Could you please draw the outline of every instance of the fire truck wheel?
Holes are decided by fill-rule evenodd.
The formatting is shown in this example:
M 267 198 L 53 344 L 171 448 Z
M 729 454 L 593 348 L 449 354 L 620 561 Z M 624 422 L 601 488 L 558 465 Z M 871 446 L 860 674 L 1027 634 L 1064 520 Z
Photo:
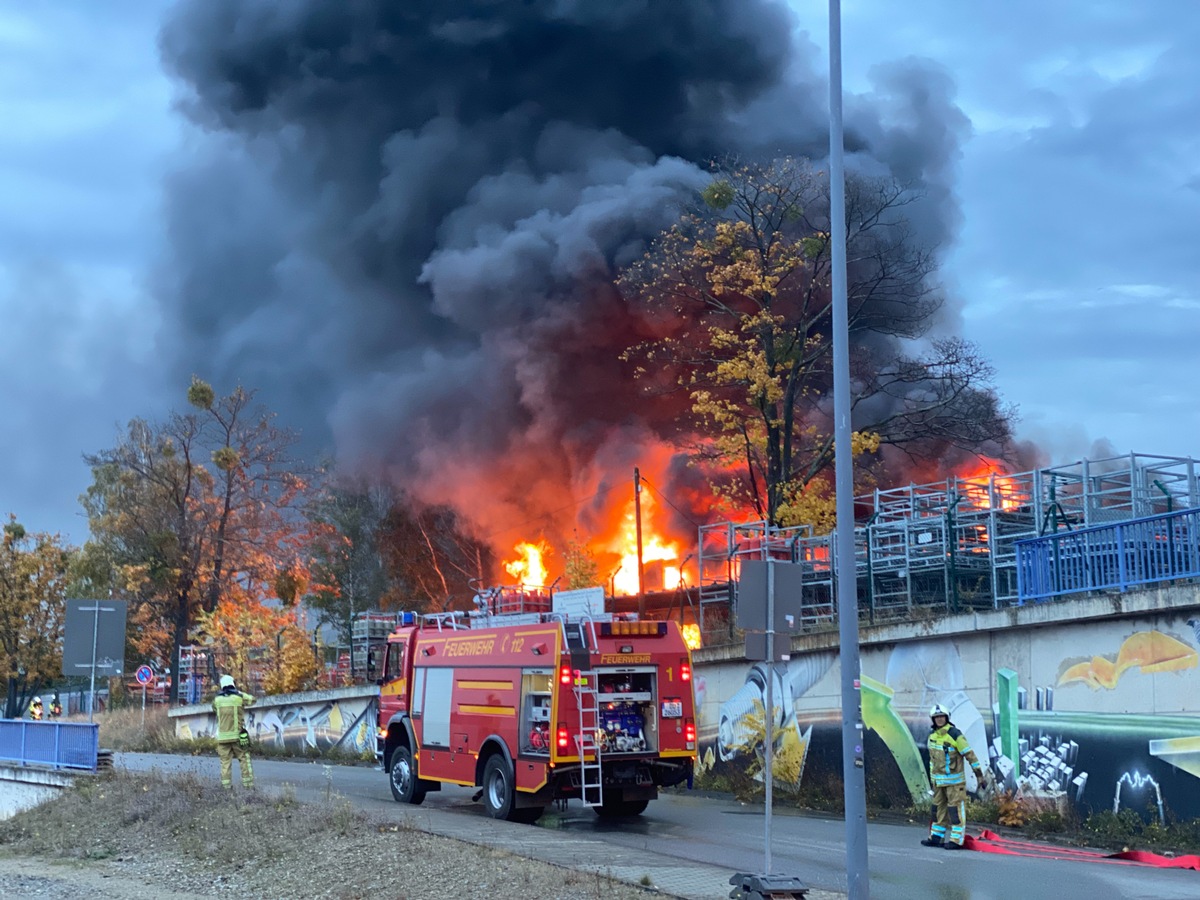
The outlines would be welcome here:
M 603 818 L 611 818 L 632 817 L 640 815 L 645 811 L 649 804 L 649 800 L 607 800 L 600 806 L 594 807 L 596 814 Z
M 417 777 L 416 767 L 409 749 L 404 746 L 400 746 L 393 753 L 391 766 L 390 781 L 391 790 L 395 801 L 417 805 L 422 803 L 426 795 L 426 790 Z
M 483 774 L 483 800 L 489 814 L 492 818 L 511 820 L 519 818 L 520 811 L 515 809 L 514 774 L 502 755 L 497 754 L 488 759 Z

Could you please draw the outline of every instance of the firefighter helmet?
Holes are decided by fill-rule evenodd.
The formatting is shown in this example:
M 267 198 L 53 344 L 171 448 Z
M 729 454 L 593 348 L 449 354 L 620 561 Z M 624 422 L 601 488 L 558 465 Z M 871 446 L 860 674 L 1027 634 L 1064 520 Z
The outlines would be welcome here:
M 219 683 L 220 688 L 224 689 L 234 687 L 235 681 L 232 675 L 226 674 L 221 676 Z
M 950 713 L 942 704 L 938 703 L 930 709 L 930 716 L 931 720 L 939 716 L 944 716 L 947 720 L 948 723 L 950 719 Z
M 39 696 L 35 696 L 31 701 L 32 705 L 42 705 L 42 701 Z

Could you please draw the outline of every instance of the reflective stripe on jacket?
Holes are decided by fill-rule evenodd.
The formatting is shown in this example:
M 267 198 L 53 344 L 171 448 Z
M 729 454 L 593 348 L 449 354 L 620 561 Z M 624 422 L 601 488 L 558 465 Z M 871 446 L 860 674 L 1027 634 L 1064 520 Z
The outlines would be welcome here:
M 974 769 L 979 770 L 979 762 L 976 755 L 970 747 L 964 734 L 949 723 L 941 728 L 932 730 L 927 743 L 930 761 L 930 775 L 935 786 L 965 784 L 965 775 L 964 756 Z
M 221 742 L 237 741 L 241 730 L 244 726 L 244 708 L 253 704 L 254 699 L 251 695 L 238 691 L 219 692 L 212 701 L 212 707 L 216 715 L 217 723 L 216 741 Z

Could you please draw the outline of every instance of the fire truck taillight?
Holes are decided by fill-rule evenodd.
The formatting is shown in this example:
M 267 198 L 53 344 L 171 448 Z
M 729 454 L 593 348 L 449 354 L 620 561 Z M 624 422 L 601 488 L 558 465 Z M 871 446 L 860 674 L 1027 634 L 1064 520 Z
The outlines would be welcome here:
M 682 682 L 689 682 L 692 676 L 691 667 L 689 663 L 685 661 L 681 661 L 680 668 L 680 677 Z
M 696 740 L 696 730 L 694 720 L 688 717 L 685 722 L 685 741 L 688 743 L 689 747 L 694 745 Z
M 566 686 L 571 686 L 573 679 L 572 671 L 569 665 L 561 665 L 559 675 L 560 684 Z
M 557 729 L 557 738 L 556 738 L 558 749 L 562 751 L 567 749 L 569 743 L 567 726 L 560 722 Z

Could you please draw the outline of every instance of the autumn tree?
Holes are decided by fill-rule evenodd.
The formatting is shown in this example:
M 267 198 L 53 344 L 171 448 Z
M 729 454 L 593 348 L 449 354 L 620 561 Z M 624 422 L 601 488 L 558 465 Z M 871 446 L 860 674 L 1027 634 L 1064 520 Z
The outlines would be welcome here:
M 355 483 L 345 482 L 334 485 L 313 503 L 309 516 L 326 527 L 321 537 L 314 545 L 314 573 L 322 586 L 309 594 L 308 605 L 319 613 L 318 626 L 327 624 L 335 629 L 341 645 L 350 647 L 353 635 L 353 620 L 358 613 L 380 608 L 387 584 L 380 548 L 380 531 L 396 494 L 389 487 L 361 482 Z
M 21 718 L 30 699 L 42 686 L 61 676 L 66 587 L 69 583 L 72 552 L 56 535 L 30 534 L 11 516 L 0 534 L 0 670 L 7 683 L 5 718 Z
M 599 565 L 593 553 L 577 534 L 572 540 L 568 541 L 564 555 L 564 589 L 569 590 L 594 587 L 602 584 L 599 572 Z
M 289 455 L 297 437 L 274 424 L 274 415 L 252 405 L 254 393 L 240 387 L 220 398 L 209 385 L 195 378 L 187 391 L 191 412 L 171 414 L 163 423 L 134 420 L 116 447 L 85 458 L 93 472 L 93 483 L 82 498 L 93 538 L 85 555 L 96 579 L 104 578 L 94 571 L 107 563 L 111 568 L 109 579 L 130 602 L 134 648 L 148 658 L 169 659 L 173 673 L 179 671 L 179 649 L 191 642 L 199 613 L 212 615 L 241 606 L 250 609 L 285 590 L 294 593 L 308 584 L 308 548 L 314 529 L 301 512 L 310 483 Z M 178 679 L 172 679 L 171 700 L 178 698 Z
M 804 161 L 789 158 L 762 165 L 728 162 L 716 166 L 699 204 L 654 241 L 646 256 L 622 272 L 618 285 L 632 301 L 643 303 L 656 335 L 626 352 L 648 391 L 686 391 L 693 417 L 694 455 L 720 471 L 741 473 L 714 485 L 733 505 L 751 507 L 773 524 L 832 524 L 833 504 L 828 475 L 833 462 L 831 297 L 828 181 Z M 976 449 L 988 442 L 1003 444 L 1009 437 L 1008 418 L 989 383 L 992 371 L 972 345 L 958 338 L 924 339 L 942 302 L 934 279 L 936 258 L 909 226 L 904 214 L 918 196 L 892 180 L 859 176 L 847 179 L 848 313 L 852 352 L 854 454 L 875 454 L 886 445 L 917 455 L 948 446 Z
M 277 650 L 274 663 L 267 671 L 263 680 L 263 687 L 268 694 L 291 693 L 315 689 L 320 671 L 320 665 L 315 648 L 308 634 L 293 618 L 277 637 Z
M 244 685 L 251 684 L 254 673 L 260 674 L 263 690 L 269 694 L 295 692 L 314 688 L 319 667 L 313 647 L 292 608 L 271 606 L 253 598 L 234 599 L 224 596 L 213 611 L 202 611 L 197 615 L 196 628 L 205 635 L 206 646 L 222 659 L 223 669 Z
M 451 507 L 423 505 L 406 494 L 399 494 L 385 518 L 379 536 L 381 552 L 389 584 L 385 602 L 389 608 L 440 611 L 469 608 L 477 589 L 495 566 L 492 551 L 472 530 L 469 522 Z

